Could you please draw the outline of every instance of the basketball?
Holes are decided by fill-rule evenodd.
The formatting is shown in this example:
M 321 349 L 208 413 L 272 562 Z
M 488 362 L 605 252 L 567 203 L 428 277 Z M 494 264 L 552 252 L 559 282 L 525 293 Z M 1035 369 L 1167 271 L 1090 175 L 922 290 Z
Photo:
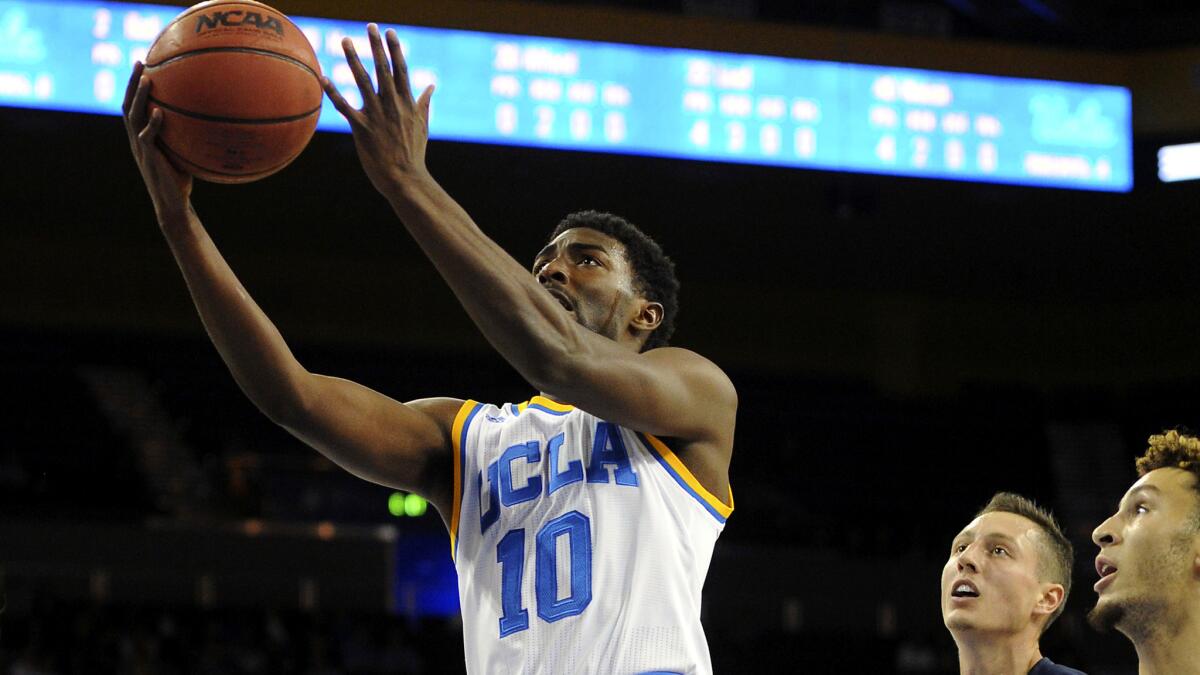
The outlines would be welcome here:
M 149 49 L 144 71 L 152 83 L 148 112 L 161 108 L 163 117 L 159 144 L 176 167 L 204 180 L 221 183 L 243 183 L 261 179 L 283 169 L 299 155 L 313 136 L 322 103 L 319 63 L 308 39 L 285 15 L 264 4 L 250 0 L 213 0 L 192 6 L 168 24 Z

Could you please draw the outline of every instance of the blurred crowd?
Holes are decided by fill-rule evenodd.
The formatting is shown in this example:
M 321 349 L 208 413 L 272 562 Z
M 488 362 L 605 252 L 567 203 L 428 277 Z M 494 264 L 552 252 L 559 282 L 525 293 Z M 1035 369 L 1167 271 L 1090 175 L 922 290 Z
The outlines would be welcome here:
M 412 620 L 381 614 L 330 613 L 248 609 L 202 610 L 193 608 L 157 609 L 105 606 L 87 606 L 40 599 L 28 613 L 0 616 L 0 672 L 9 675 L 184 675 L 238 675 L 271 674 L 320 675 L 425 674 L 462 672 L 461 630 L 456 620 L 426 619 Z

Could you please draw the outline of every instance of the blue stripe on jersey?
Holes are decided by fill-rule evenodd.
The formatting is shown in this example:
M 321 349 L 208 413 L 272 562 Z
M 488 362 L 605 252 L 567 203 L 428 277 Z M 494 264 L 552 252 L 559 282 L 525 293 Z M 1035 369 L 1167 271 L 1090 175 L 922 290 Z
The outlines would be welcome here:
M 634 432 L 637 438 L 647 450 L 672 478 L 690 495 L 698 502 L 719 522 L 725 524 L 726 518 L 705 499 L 690 486 L 681 475 L 676 472 L 652 445 L 646 437 L 640 432 Z

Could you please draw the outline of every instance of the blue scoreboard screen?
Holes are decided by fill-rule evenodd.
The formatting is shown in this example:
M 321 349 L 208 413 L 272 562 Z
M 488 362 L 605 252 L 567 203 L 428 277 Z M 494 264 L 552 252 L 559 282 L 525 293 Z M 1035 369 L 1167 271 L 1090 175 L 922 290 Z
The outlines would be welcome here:
M 437 83 L 431 116 L 431 137 L 449 140 L 948 179 L 1125 192 L 1132 188 L 1131 93 L 1123 87 L 681 49 L 396 25 L 408 61 L 415 90 Z M 0 0 L 0 105 L 118 115 L 131 63 L 144 59 L 151 43 L 181 7 L 78 0 Z M 360 99 L 339 45 L 343 36 L 354 38 L 359 55 L 370 57 L 363 22 L 292 16 L 317 52 L 323 70 L 352 103 Z M 326 100 L 318 129 L 347 132 L 347 125 Z

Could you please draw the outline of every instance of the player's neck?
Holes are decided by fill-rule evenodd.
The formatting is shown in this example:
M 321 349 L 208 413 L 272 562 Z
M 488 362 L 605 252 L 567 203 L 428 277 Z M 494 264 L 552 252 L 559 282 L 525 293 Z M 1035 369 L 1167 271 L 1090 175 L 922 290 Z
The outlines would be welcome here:
M 993 634 L 987 635 L 955 636 L 959 651 L 960 675 L 1026 675 L 1033 666 L 1042 658 L 1036 637 L 1031 640 L 1023 634 L 999 637 Z
M 1139 659 L 1139 675 L 1200 675 L 1200 621 L 1189 616 L 1183 618 L 1182 624 L 1174 627 L 1166 626 L 1150 632 L 1141 640 L 1134 643 Z

